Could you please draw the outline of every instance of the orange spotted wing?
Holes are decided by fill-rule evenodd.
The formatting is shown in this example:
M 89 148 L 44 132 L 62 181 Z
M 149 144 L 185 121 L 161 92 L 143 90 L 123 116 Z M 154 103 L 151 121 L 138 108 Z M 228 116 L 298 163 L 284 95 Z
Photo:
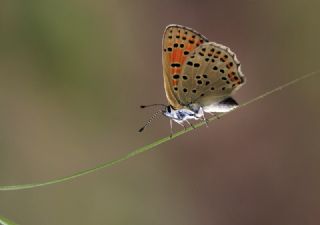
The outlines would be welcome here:
M 186 59 L 191 52 L 196 48 L 202 44 L 209 41 L 208 39 L 199 33 L 195 31 L 190 28 L 178 25 L 170 25 L 165 28 L 163 39 L 163 55 L 162 53 L 163 70 L 164 84 L 166 95 L 170 105 L 176 109 L 180 109 L 184 106 L 179 100 L 177 91 L 180 78 L 184 79 L 183 78 L 181 72 L 185 63 Z

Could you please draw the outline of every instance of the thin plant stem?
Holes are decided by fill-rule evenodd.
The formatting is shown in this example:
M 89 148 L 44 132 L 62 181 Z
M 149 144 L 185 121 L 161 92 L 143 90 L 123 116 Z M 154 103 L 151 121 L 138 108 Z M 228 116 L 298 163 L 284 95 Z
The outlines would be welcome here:
M 100 164 L 92 168 L 80 171 L 71 175 L 43 182 L 26 184 L 0 186 L 0 191 L 5 191 L 22 190 L 29 189 L 46 186 L 72 180 L 79 177 L 96 172 L 103 169 L 113 166 L 119 163 L 129 159 L 133 157 L 148 151 L 153 150 L 157 146 L 164 143 L 172 140 L 184 134 L 193 130 L 194 128 L 190 127 L 185 130 L 182 130 L 173 134 L 171 138 L 168 136 L 158 140 L 152 143 L 132 151 L 125 155 L 117 159 Z M 257 101 L 259 101 L 266 97 L 292 85 L 296 83 L 312 76 L 319 74 L 320 71 L 316 71 L 309 73 L 277 87 L 269 91 L 242 104 L 238 107 L 226 113 L 219 114 L 219 118 L 220 118 L 231 112 L 247 106 Z M 205 124 L 205 122 L 200 122 L 194 125 L 195 128 L 199 128 Z M 214 116 L 210 118 L 208 120 L 209 124 L 218 118 Z
M 17 225 L 17 224 L 9 220 L 8 219 L 1 216 L 0 217 L 0 224 L 3 225 Z

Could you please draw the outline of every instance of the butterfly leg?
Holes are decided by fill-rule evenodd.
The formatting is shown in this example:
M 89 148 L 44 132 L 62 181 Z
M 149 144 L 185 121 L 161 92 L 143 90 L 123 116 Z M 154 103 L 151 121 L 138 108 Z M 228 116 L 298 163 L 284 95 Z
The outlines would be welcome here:
M 184 129 L 185 132 L 187 128 L 186 127 L 183 122 L 177 124 L 181 125 Z
M 172 119 L 170 119 L 170 140 L 172 138 L 173 134 L 173 130 Z
M 219 113 L 206 112 L 209 113 L 211 115 L 216 117 L 216 119 L 220 119 L 219 115 L 217 114 Z
M 186 127 L 183 123 L 184 131 L 188 130 L 187 129 Z
M 202 116 L 203 118 L 204 123 L 205 121 L 206 127 L 210 127 L 208 125 L 209 120 L 205 118 L 205 117 L 204 113 Z
M 187 120 L 186 121 L 190 127 L 191 126 L 194 130 L 195 129 L 194 125 L 192 123 Z

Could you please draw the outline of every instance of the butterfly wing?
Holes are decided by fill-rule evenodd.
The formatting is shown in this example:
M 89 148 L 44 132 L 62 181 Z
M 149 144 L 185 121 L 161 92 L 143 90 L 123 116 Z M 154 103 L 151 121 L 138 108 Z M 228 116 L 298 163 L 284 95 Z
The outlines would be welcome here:
M 209 42 L 201 45 L 189 54 L 181 72 L 182 77 L 179 80 L 177 95 L 177 97 L 184 106 L 193 103 L 199 103 L 203 108 L 223 100 L 230 96 L 232 92 L 236 90 L 244 84 L 245 80 L 240 68 L 240 64 L 235 55 L 230 49 L 222 45 L 213 42 Z
M 164 84 L 166 95 L 170 105 L 177 109 L 184 107 L 178 96 L 178 87 L 179 83 L 182 78 L 181 72 L 185 63 L 186 59 L 191 52 L 196 48 L 202 44 L 209 41 L 204 36 L 190 28 L 178 25 L 170 25 L 165 28 L 163 39 L 163 55 L 162 53 L 163 70 Z

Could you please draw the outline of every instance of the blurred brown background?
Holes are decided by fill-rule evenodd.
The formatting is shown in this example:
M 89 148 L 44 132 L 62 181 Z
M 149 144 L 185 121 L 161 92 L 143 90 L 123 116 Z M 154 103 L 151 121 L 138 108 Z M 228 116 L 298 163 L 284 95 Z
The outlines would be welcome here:
M 136 132 L 152 114 L 153 110 L 139 110 L 139 104 L 166 103 L 163 87 L 161 57 L 161 39 L 165 26 L 172 23 L 193 27 L 213 41 L 229 46 L 238 55 L 248 82 L 234 97 L 241 103 L 300 75 L 319 69 L 320 35 L 319 0 L 299 1 L 239 0 L 227 1 L 167 1 L 65 0 L 47 1 L 1 0 L 0 5 L 0 185 L 37 182 L 64 176 L 118 157 L 169 134 L 169 121 L 165 118 L 156 121 L 142 134 Z M 0 214 L 24 225 L 88 224 L 191 225 L 219 225 L 320 224 L 320 164 L 319 75 L 311 78 L 231 114 L 205 128 L 204 127 L 158 147 L 152 151 L 108 169 L 69 182 L 31 190 L 6 192 L 0 192 Z

